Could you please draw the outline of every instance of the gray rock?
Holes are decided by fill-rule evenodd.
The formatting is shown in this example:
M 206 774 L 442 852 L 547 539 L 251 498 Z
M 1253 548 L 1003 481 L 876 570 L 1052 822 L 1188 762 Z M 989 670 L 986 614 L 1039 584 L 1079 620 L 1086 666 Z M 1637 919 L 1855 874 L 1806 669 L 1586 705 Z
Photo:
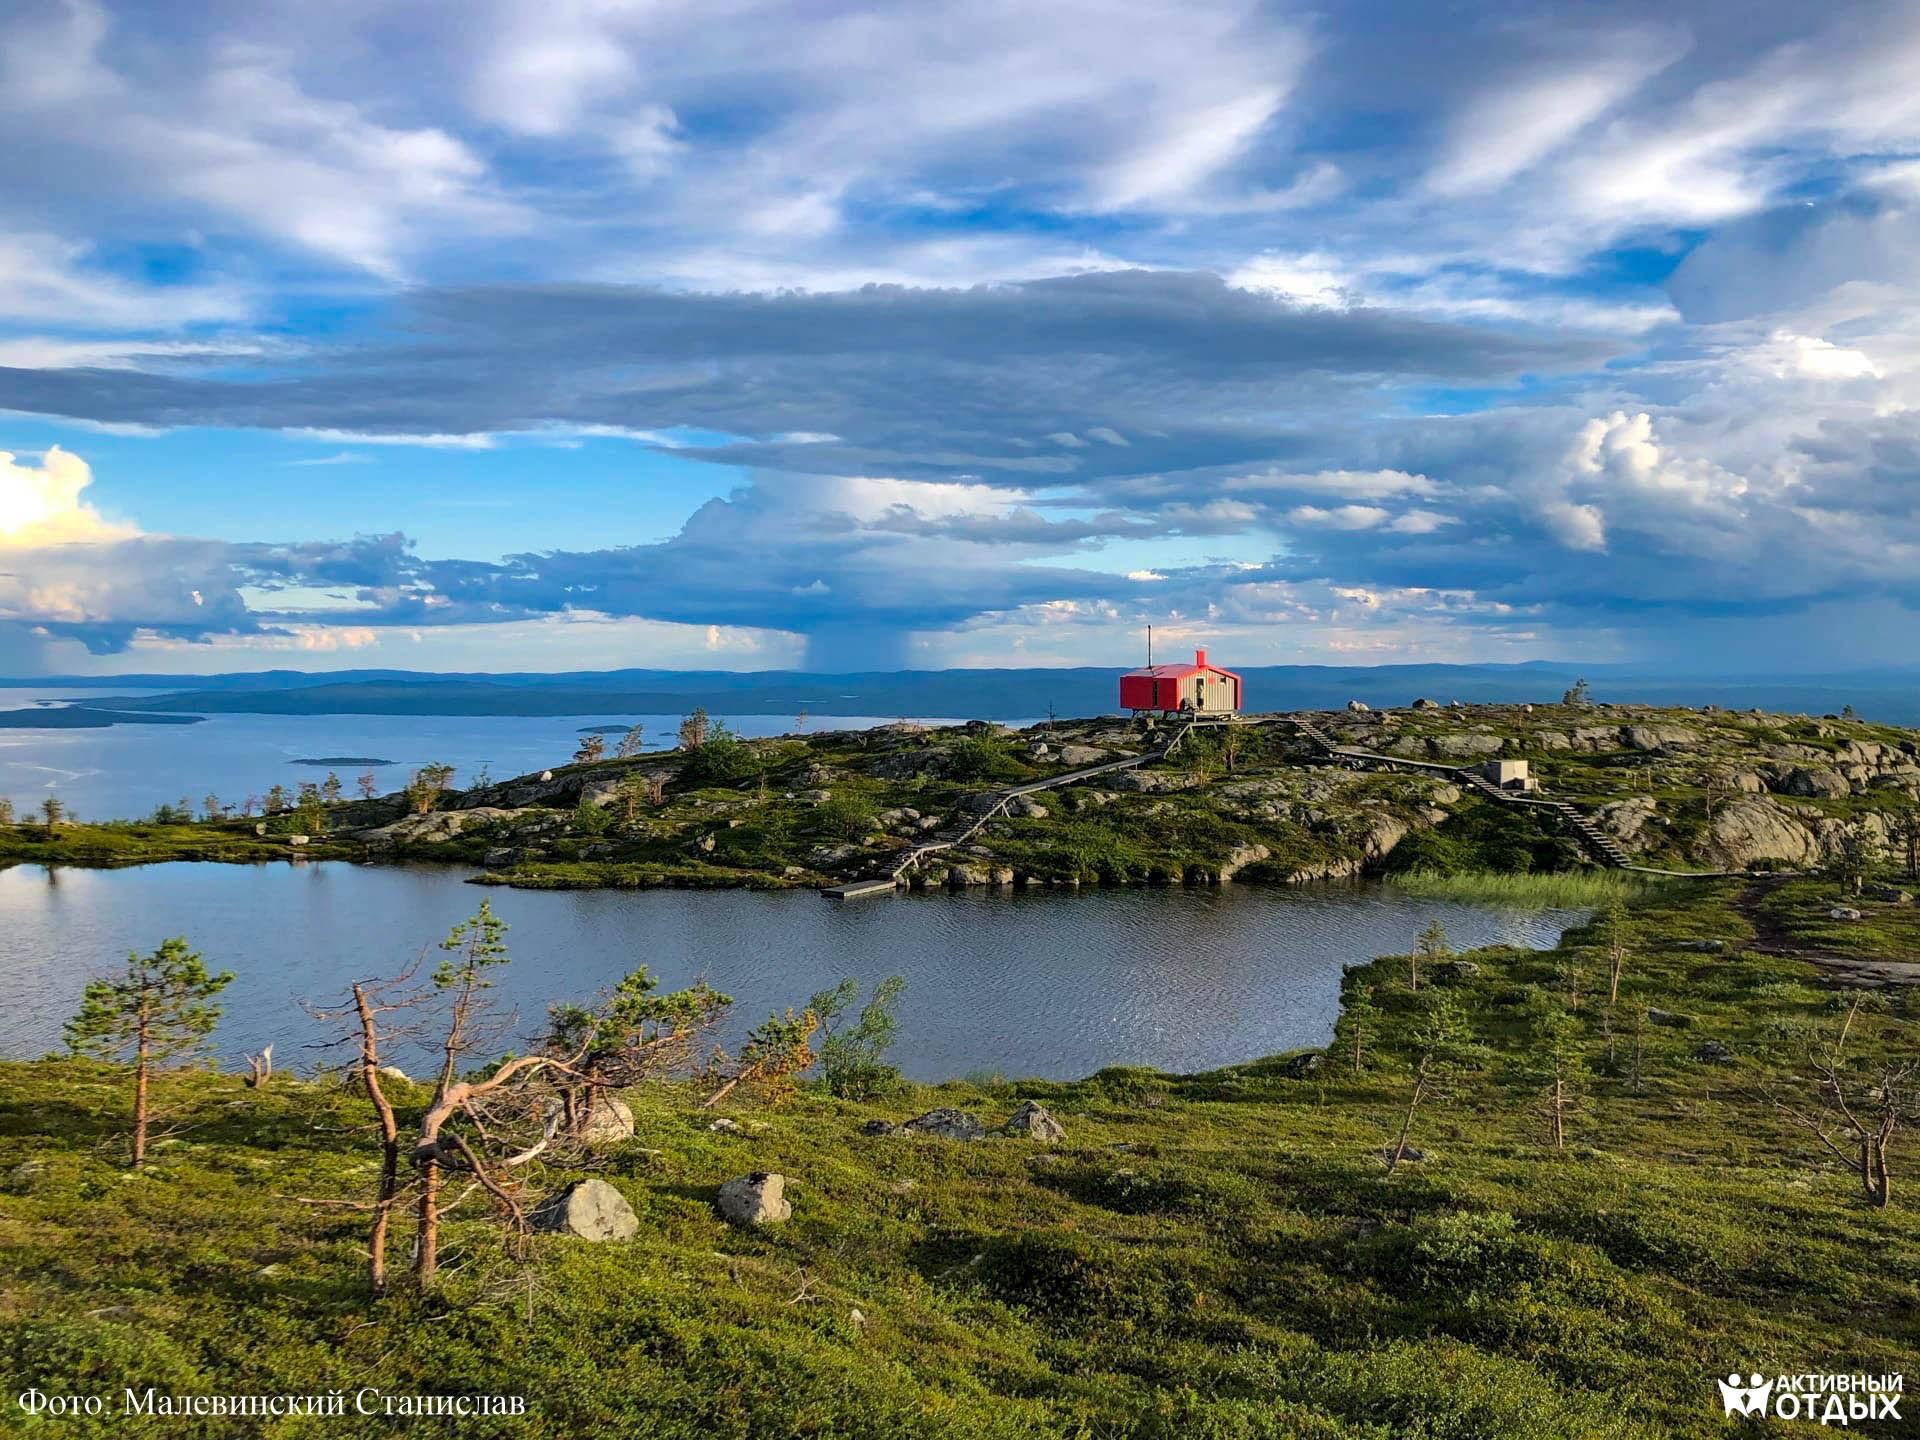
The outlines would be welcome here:
M 1863 917 L 1862 912 L 1856 908 L 1844 906 L 1835 906 L 1829 909 L 1829 917 L 1836 920 L 1851 921 L 1860 921 Z
M 1500 736 L 1487 734 L 1453 733 L 1434 737 L 1430 744 L 1435 753 L 1448 756 L 1489 756 L 1501 753 L 1506 741 Z
M 1478 978 L 1481 974 L 1481 967 L 1475 962 L 1458 959 L 1442 962 L 1434 971 L 1436 979 L 1446 981 L 1460 981 Z
M 510 868 L 515 862 L 516 852 L 513 847 L 497 847 L 487 850 L 482 859 L 482 866 L 489 869 Z
M 1690 1028 L 1693 1022 L 1690 1016 L 1653 1007 L 1649 1007 L 1646 1013 L 1648 1022 L 1653 1025 L 1671 1028 Z
M 785 1177 L 777 1173 L 755 1172 L 726 1181 L 719 1189 L 716 1205 L 720 1215 L 730 1223 L 745 1226 L 757 1226 L 784 1222 L 791 1217 L 791 1204 L 784 1198 Z
M 1057 756 L 1061 762 L 1069 766 L 1076 767 L 1097 764 L 1109 758 L 1109 751 L 1084 745 L 1064 744 L 1057 748 Z
M 1692 1053 L 1695 1060 L 1703 1063 L 1718 1064 L 1726 1063 L 1731 1059 L 1731 1055 L 1724 1045 L 1717 1041 L 1707 1040 L 1696 1046 Z
M 1845 777 L 1832 769 L 1817 769 L 1795 768 L 1788 772 L 1781 784 L 1781 792 L 1790 796 L 1839 798 L 1852 794 L 1852 787 Z
M 1322 1068 L 1326 1064 L 1324 1054 L 1317 1051 L 1308 1051 L 1291 1057 L 1283 1062 L 1282 1073 L 1289 1079 L 1303 1079 Z
M 415 1083 L 409 1075 L 399 1067 L 391 1065 L 377 1066 L 377 1073 L 383 1078 L 401 1083 L 410 1085 Z
M 609 1183 L 596 1177 L 576 1182 L 541 1203 L 530 1215 L 530 1222 L 536 1230 L 568 1234 L 584 1240 L 599 1242 L 629 1239 L 638 1232 L 638 1220 L 624 1196 Z
M 1424 1161 L 1424 1152 L 1409 1143 L 1404 1149 L 1401 1156 L 1401 1163 Z M 1391 1144 L 1383 1147 L 1380 1153 L 1383 1160 L 1392 1161 L 1394 1148 Z
M 904 1127 L 885 1120 L 875 1119 L 866 1122 L 862 1127 L 861 1134 L 869 1136 L 897 1136 L 906 1133 Z
M 1158 793 L 1191 789 L 1202 783 L 1201 777 L 1189 772 L 1174 771 L 1125 770 L 1117 773 L 1107 782 L 1114 790 L 1138 793 Z
M 1026 795 L 1014 796 L 1009 802 L 1007 808 L 1009 814 L 1027 818 L 1042 819 L 1047 818 L 1049 812 L 1047 808 Z
M 1874 900 L 1894 904 L 1911 904 L 1915 896 L 1910 892 L 1894 887 L 1877 885 L 1868 887 L 1865 893 Z
M 1430 710 L 1440 708 L 1436 702 L 1428 698 L 1422 697 L 1415 699 L 1410 707 L 1415 710 Z
M 1676 726 L 1635 725 L 1624 727 L 1620 737 L 1629 749 L 1648 752 L 1689 747 L 1697 743 L 1700 737 L 1697 731 L 1688 728 Z
M 586 1145 L 614 1144 L 632 1138 L 635 1132 L 634 1118 L 630 1109 L 622 1100 L 612 1096 L 600 1096 L 595 1099 L 579 1137 Z
M 1358 713 L 1369 713 L 1371 708 L 1368 704 L 1357 699 L 1350 699 L 1347 703 L 1346 708 L 1349 712 Z
M 7 1181 L 9 1189 L 17 1194 L 30 1192 L 46 1170 L 45 1162 L 37 1160 L 27 1160 L 16 1165 L 8 1173 Z
M 1809 827 L 1784 812 L 1768 798 L 1743 797 L 1720 808 L 1712 821 L 1711 842 L 1714 849 L 1732 868 L 1744 868 L 1756 860 L 1769 859 L 1801 866 L 1817 859 L 1821 848 Z
M 952 1140 L 971 1141 L 982 1139 L 986 1131 L 978 1119 L 962 1111 L 949 1107 L 940 1107 L 905 1122 L 899 1127 L 900 1131 L 910 1135 L 922 1135 Z
M 739 1134 L 744 1133 L 743 1128 L 738 1122 L 728 1117 L 721 1117 L 711 1122 L 708 1127 L 709 1131 L 718 1133 Z
M 1727 941 L 1714 939 L 1676 941 L 1665 947 L 1673 951 L 1693 953 L 1715 954 L 1724 953 L 1728 948 Z
M 1056 1143 L 1066 1140 L 1066 1128 L 1047 1110 L 1037 1102 L 1029 1101 L 1019 1106 L 1001 1127 L 1006 1134 L 1022 1136 L 1045 1143 Z

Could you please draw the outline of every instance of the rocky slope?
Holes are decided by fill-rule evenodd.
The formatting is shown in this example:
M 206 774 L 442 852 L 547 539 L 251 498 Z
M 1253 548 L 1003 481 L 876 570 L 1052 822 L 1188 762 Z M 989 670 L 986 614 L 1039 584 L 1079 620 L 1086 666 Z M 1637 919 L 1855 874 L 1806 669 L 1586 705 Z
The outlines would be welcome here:
M 1008 789 L 1156 749 L 1166 736 L 1111 717 L 1030 727 L 897 725 L 748 742 L 724 736 L 699 749 L 574 765 L 438 797 L 420 814 L 399 797 L 339 807 L 331 840 L 364 846 L 370 858 L 430 858 L 477 864 L 498 882 L 525 885 L 812 885 L 885 872 L 931 839 L 958 835 Z M 1375 773 L 1332 766 L 1286 716 L 1254 716 L 1231 731 L 1198 731 L 1168 758 L 1018 798 L 951 849 L 925 855 L 909 874 L 918 885 L 1071 885 L 1339 878 L 1384 868 L 1555 869 L 1585 863 L 1578 847 L 1547 820 L 1466 792 L 1445 773 Z M 1694 869 L 1816 865 L 1856 832 L 1881 849 L 1903 844 L 1903 820 L 1920 800 L 1920 735 L 1848 719 L 1600 705 L 1441 706 L 1427 703 L 1389 712 L 1359 708 L 1311 717 L 1335 742 L 1430 765 L 1465 766 L 1496 758 L 1527 759 L 1549 794 L 1577 805 L 1636 861 Z

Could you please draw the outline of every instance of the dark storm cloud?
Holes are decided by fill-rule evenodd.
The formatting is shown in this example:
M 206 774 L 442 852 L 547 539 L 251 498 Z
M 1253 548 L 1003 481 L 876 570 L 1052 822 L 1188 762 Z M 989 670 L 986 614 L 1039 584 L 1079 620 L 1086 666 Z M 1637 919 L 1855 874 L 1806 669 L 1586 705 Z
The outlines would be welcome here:
M 1588 337 L 1435 321 L 1382 309 L 1310 309 L 1230 287 L 1216 275 L 1135 271 L 955 290 L 871 287 L 845 294 L 691 295 L 612 287 L 539 287 L 420 293 L 409 298 L 399 335 L 257 364 L 245 377 L 109 370 L 0 370 L 0 408 L 107 423 L 341 430 L 399 437 L 606 427 L 647 433 L 687 427 L 749 440 L 688 453 L 787 470 L 943 477 L 970 472 L 1021 483 L 1227 462 L 1286 453 L 1299 415 L 1362 402 L 1378 385 L 1419 381 L 1483 386 L 1599 364 L 1612 348 Z

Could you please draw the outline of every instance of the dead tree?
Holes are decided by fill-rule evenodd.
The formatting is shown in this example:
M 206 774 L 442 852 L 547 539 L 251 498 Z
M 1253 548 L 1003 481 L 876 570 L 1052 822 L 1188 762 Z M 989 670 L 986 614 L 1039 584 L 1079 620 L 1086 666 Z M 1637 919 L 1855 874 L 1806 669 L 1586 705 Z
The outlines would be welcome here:
M 272 1075 L 272 1056 L 273 1046 L 269 1043 L 258 1056 L 250 1054 L 243 1056 L 250 1070 L 245 1082 L 249 1088 L 258 1088 Z
M 384 1016 L 415 1011 L 427 998 L 414 982 L 425 951 L 399 974 L 386 980 L 366 979 L 352 982 L 348 998 L 331 1008 L 305 1007 L 317 1020 L 338 1022 L 345 1032 L 338 1043 L 354 1045 L 356 1058 L 351 1073 L 367 1094 L 375 1113 L 375 1128 L 381 1150 L 381 1167 L 368 1234 L 368 1276 L 371 1292 L 377 1297 L 385 1293 L 388 1281 L 386 1255 L 392 1217 L 400 1192 L 400 1135 L 398 1118 L 383 1084 L 381 1050 L 383 1043 L 419 1032 L 424 1020 L 404 1025 L 388 1022 Z
M 1920 1121 L 1920 1061 L 1849 1057 L 1847 1049 L 1862 1003 L 1857 994 L 1831 1041 L 1809 1040 L 1804 1049 L 1809 1095 L 1789 1097 L 1772 1090 L 1766 1095 L 1777 1109 L 1817 1138 L 1840 1165 L 1858 1178 L 1867 1202 L 1878 1209 L 1889 1205 L 1891 1188 L 1888 1149 L 1899 1126 Z

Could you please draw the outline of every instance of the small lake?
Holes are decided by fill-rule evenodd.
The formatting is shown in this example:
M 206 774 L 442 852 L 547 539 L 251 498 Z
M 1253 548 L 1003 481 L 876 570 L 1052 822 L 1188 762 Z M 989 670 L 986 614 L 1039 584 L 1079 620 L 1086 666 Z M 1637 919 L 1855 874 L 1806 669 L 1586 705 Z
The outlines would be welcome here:
M 1193 1072 L 1329 1039 L 1344 966 L 1409 948 L 1419 930 L 1438 918 L 1457 949 L 1499 943 L 1545 949 L 1582 912 L 1509 909 L 1414 898 L 1382 885 L 902 895 L 837 904 L 810 892 L 529 891 L 467 886 L 463 869 L 330 863 L 235 865 L 173 863 L 110 871 L 19 866 L 0 872 L 0 1056 L 28 1059 L 54 1049 L 87 979 L 179 933 L 215 968 L 235 970 L 216 1044 L 227 1063 L 271 1041 L 279 1067 L 302 1069 L 325 1055 L 298 999 L 331 1000 L 351 979 L 394 973 L 487 898 L 508 924 L 512 959 L 496 989 L 532 1030 L 554 1000 L 585 1001 L 643 962 L 671 989 L 699 977 L 736 998 L 736 1018 L 748 1024 L 851 975 L 867 986 L 892 973 L 906 978 L 896 1062 L 913 1078 L 936 1080 L 977 1072 L 1073 1079 L 1114 1063 Z M 423 1057 L 394 1056 L 411 1070 Z

